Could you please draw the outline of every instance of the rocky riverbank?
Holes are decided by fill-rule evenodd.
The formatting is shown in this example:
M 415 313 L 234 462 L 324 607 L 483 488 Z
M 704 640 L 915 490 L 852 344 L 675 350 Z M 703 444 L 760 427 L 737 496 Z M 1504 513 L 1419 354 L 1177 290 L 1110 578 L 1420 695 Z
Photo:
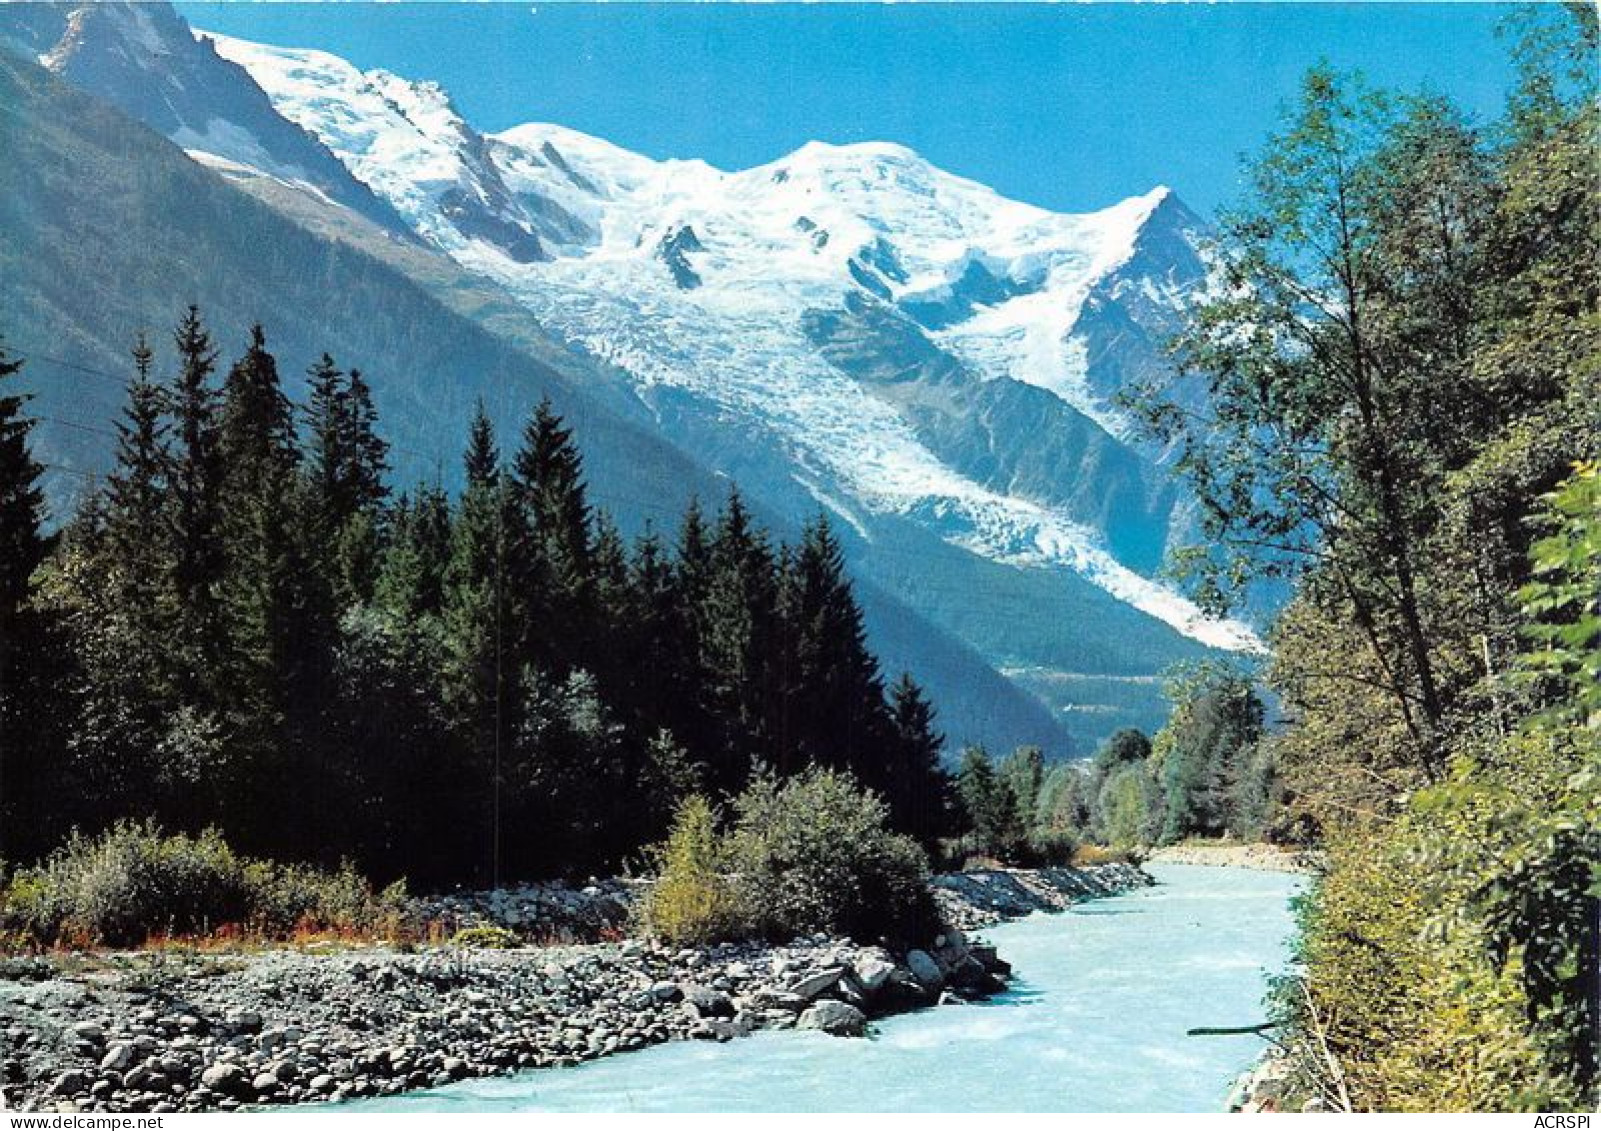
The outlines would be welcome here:
M 1088 899 L 1117 894 L 1154 883 L 1151 877 L 1133 864 L 1112 863 L 1086 868 L 1053 867 L 1037 869 L 991 869 L 948 874 L 936 877 L 933 882 L 934 895 L 944 921 L 964 930 L 974 930 L 1039 911 L 1056 912 Z
M 1146 860 L 1151 863 L 1184 864 L 1240 868 L 1291 873 L 1308 873 L 1314 870 L 1315 860 L 1306 854 L 1293 852 L 1271 844 L 1221 842 L 1192 842 L 1153 849 Z
M 1079 871 L 973 873 L 937 880 L 936 895 L 951 923 L 929 948 L 898 955 L 838 938 L 812 937 L 781 946 L 746 944 L 677 950 L 634 939 L 478 951 L 443 945 L 412 950 L 383 947 L 214 953 L 164 951 L 9 960 L 0 971 L 0 1089 L 12 1110 L 103 1111 L 200 1111 L 383 1095 L 467 1078 L 580 1062 L 669 1040 L 730 1040 L 759 1029 L 816 1028 L 840 1036 L 862 1035 L 871 1018 L 946 1001 L 979 998 L 1004 988 L 1008 968 L 991 947 L 968 940 L 964 929 L 1150 882 L 1138 869 L 1117 865 Z M 630 886 L 613 882 L 571 891 L 550 885 L 430 900 L 424 911 L 461 926 L 505 926 L 533 940 L 613 932 L 627 920 Z

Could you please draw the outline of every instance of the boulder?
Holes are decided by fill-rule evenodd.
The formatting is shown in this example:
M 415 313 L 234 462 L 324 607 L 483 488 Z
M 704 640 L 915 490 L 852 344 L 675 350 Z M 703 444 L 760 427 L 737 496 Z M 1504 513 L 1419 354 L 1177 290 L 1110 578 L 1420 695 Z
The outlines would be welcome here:
M 223 1062 L 208 1067 L 201 1075 L 201 1084 L 208 1089 L 223 1095 L 233 1097 L 241 1097 L 250 1094 L 250 1080 L 244 1068 L 237 1064 L 229 1062 Z
M 808 1001 L 813 1000 L 835 988 L 845 974 L 844 967 L 834 966 L 809 974 L 793 984 L 790 988 L 790 992 Z
M 681 987 L 685 1003 L 694 1010 L 695 1014 L 703 1018 L 732 1018 L 736 1012 L 732 1001 L 727 994 L 710 988 L 691 984 Z
M 865 1034 L 867 1019 L 861 1010 L 844 1002 L 822 999 L 808 1008 L 799 1016 L 797 1028 L 817 1030 L 839 1037 L 859 1037 Z
M 851 967 L 856 980 L 865 992 L 869 994 L 877 993 L 888 980 L 895 969 L 894 964 L 883 957 L 873 954 L 866 954 L 856 960 Z
M 906 959 L 906 965 L 917 982 L 927 989 L 936 990 L 943 986 L 944 976 L 939 965 L 931 955 L 925 951 L 915 949 L 908 952 Z

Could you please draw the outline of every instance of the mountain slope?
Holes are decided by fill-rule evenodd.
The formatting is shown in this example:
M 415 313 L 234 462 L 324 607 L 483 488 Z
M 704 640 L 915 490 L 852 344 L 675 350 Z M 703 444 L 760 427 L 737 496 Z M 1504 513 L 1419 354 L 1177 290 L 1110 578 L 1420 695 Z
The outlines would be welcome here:
M 87 5 L 24 5 L 8 23 L 12 42 L 37 48 L 40 62 L 75 85 L 90 90 L 177 143 L 306 186 L 377 223 L 398 239 L 415 238 L 391 206 L 354 178 L 338 159 L 304 130 L 278 115 L 265 95 L 232 63 L 219 57 L 209 43 L 195 40 L 187 25 L 168 5 L 113 2 Z
M 575 221 L 548 263 L 520 263 L 485 241 L 435 240 L 464 265 L 499 282 L 550 330 L 629 374 L 669 435 L 682 443 L 686 399 L 711 411 L 777 455 L 767 478 L 792 477 L 830 506 L 852 502 L 867 514 L 911 517 L 950 542 L 997 561 L 1075 574 L 1204 643 L 1235 648 L 1252 642 L 1242 626 L 1207 622 L 1183 599 L 1139 573 L 1159 561 L 1177 500 L 1156 462 L 1123 441 L 1128 428 L 1110 399 L 1105 365 L 1090 373 L 1092 334 L 1078 332 L 1081 315 L 1111 307 L 1147 340 L 1204 268 L 1188 237 L 1195 218 L 1162 188 L 1090 216 L 1064 216 L 1002 198 L 984 186 L 941 172 L 904 147 L 881 143 L 837 147 L 814 143 L 770 165 L 728 174 L 697 161 L 654 162 L 560 127 L 528 125 L 495 136 L 488 151 L 524 215 L 530 202 Z M 354 169 L 367 170 L 380 150 L 387 180 L 376 183 L 418 232 L 435 232 L 444 221 L 437 197 L 415 188 L 460 133 L 458 119 L 425 139 L 413 117 L 373 116 L 369 88 L 394 76 L 363 73 L 325 53 L 263 46 L 217 37 L 217 50 L 247 68 L 284 114 L 315 134 Z M 949 385 L 961 383 L 963 396 L 885 397 L 891 387 Z M 1030 450 L 1039 434 L 1029 424 L 1049 427 L 1046 458 Z M 887 365 L 897 370 L 890 382 L 862 379 Z M 854 348 L 843 348 L 838 331 L 847 318 Z M 1049 399 L 1017 396 L 1025 385 L 1049 393 Z M 441 100 L 436 87 L 416 86 L 417 97 Z M 1125 350 L 1112 364 L 1144 368 Z
M 75 488 L 107 466 L 129 346 L 137 330 L 149 330 L 159 352 L 165 331 L 187 302 L 199 300 L 225 356 L 242 347 L 250 321 L 262 319 L 292 395 L 300 395 L 303 369 L 323 350 L 369 374 L 401 482 L 438 476 L 454 481 L 468 418 L 481 396 L 508 443 L 539 396 L 548 395 L 573 424 L 584 449 L 593 495 L 630 529 L 671 523 L 691 494 L 719 501 L 728 485 L 614 406 L 596 371 L 579 366 L 586 385 L 444 305 L 404 273 L 343 241 L 328 239 L 294 223 L 106 104 L 78 92 L 34 64 L 0 54 L 0 286 L 1 329 L 10 350 L 29 359 L 24 372 L 41 425 L 36 435 L 58 515 L 65 512 Z M 881 654 L 892 672 L 910 666 L 930 686 L 951 737 L 1005 744 L 1038 740 L 1063 750 L 1068 741 L 1046 710 L 994 672 L 975 652 L 867 580 L 862 591 Z M 451 261 L 394 241 L 369 224 L 363 241 L 479 307 L 495 298 L 487 284 L 474 289 Z M 326 200 L 266 177 L 256 179 L 305 209 L 321 209 L 350 233 L 367 223 Z M 782 514 L 762 512 L 787 533 Z
M 243 91 L 216 96 L 229 104 L 267 99 L 273 115 L 343 163 L 347 175 L 394 213 L 407 235 L 269 162 L 240 161 L 237 135 L 200 136 L 125 91 L 163 86 L 185 51 L 99 43 L 100 53 L 138 61 L 143 77 L 79 68 L 62 72 L 92 91 L 114 73 L 110 92 L 230 184 L 321 241 L 387 267 L 449 311 L 490 330 L 497 345 L 544 368 L 613 427 L 624 422 L 705 474 L 736 479 L 772 522 L 789 531 L 821 507 L 839 518 L 887 662 L 924 672 L 930 655 L 947 656 L 951 675 L 934 686 L 955 736 L 1083 749 L 1120 723 L 1154 724 L 1163 710 L 1152 676 L 1172 662 L 1254 642 L 1242 625 L 1211 622 L 1151 575 L 1191 515 L 1156 452 L 1133 439 L 1114 395 L 1165 364 L 1160 341 L 1181 319 L 1185 293 L 1206 278 L 1197 219 L 1164 189 L 1083 217 L 1049 213 L 937 169 L 900 145 L 811 146 L 759 168 L 727 173 L 696 161 L 657 162 L 562 127 L 532 124 L 496 135 L 478 134 L 437 86 L 359 70 L 326 53 L 245 43 L 199 32 L 191 37 Z M 604 502 L 629 517 L 667 519 L 682 485 L 656 480 L 648 466 Z M 0 9 L 0 39 L 38 44 L 53 37 Z M 414 428 L 420 466 L 451 449 L 447 437 Z M 1061 727 L 1017 707 L 1019 687 L 1052 710 Z M 463 405 L 448 388 L 433 413 L 452 418 Z M 107 25 L 137 39 L 141 24 L 126 20 Z

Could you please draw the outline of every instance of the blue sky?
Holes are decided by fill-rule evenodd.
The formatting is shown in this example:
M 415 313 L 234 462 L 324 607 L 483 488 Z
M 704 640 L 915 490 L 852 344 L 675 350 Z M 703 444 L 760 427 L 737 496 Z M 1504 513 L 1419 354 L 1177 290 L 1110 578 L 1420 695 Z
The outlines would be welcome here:
M 796 5 L 328 5 L 179 3 L 194 26 L 282 45 L 319 47 L 369 67 L 440 81 L 469 120 L 486 132 L 537 119 L 568 125 L 656 157 L 700 157 L 727 169 L 769 162 L 812 138 L 841 142 L 883 138 L 910 145 L 944 168 L 986 182 L 1010 196 L 1065 211 L 1095 208 L 1163 182 L 1204 212 L 1235 196 L 1239 155 L 1258 146 L 1306 68 L 1323 56 L 1339 67 L 1360 68 L 1373 83 L 1441 90 L 1486 119 L 1499 111 L 1510 76 L 1504 46 L 1493 32 L 1507 4 L 1348 4 Z

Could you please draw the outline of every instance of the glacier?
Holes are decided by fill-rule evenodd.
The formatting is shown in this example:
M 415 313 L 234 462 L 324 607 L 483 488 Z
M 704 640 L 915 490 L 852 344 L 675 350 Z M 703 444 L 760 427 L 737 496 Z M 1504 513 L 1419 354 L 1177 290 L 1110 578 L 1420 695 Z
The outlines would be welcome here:
M 1094 527 L 1047 498 L 988 486 L 939 458 L 895 406 L 825 358 L 806 332 L 807 315 L 864 300 L 889 307 L 981 381 L 1017 381 L 1044 389 L 1121 443 L 1133 432 L 1123 412 L 1089 380 L 1087 340 L 1078 331 L 1087 301 L 1135 257 L 1142 234 L 1173 194 L 1165 186 L 1086 215 L 1061 214 L 1003 197 L 989 187 L 938 169 L 906 147 L 886 142 L 834 145 L 816 141 L 755 169 L 725 171 L 699 160 L 655 160 L 562 126 L 533 122 L 490 135 L 477 134 L 438 85 L 356 67 L 327 52 L 268 46 L 197 30 L 221 57 L 246 69 L 280 114 L 319 140 L 426 240 L 467 268 L 497 282 L 562 341 L 625 372 L 648 405 L 673 392 L 712 406 L 728 433 L 755 447 L 772 445 L 818 503 L 864 531 L 856 511 L 910 519 L 954 545 L 1020 569 L 1065 568 L 1198 642 L 1220 649 L 1255 652 L 1261 643 L 1243 622 L 1210 618 L 1173 588 L 1120 562 Z M 1183 286 L 1146 277 L 1138 281 L 1146 301 L 1176 309 Z

